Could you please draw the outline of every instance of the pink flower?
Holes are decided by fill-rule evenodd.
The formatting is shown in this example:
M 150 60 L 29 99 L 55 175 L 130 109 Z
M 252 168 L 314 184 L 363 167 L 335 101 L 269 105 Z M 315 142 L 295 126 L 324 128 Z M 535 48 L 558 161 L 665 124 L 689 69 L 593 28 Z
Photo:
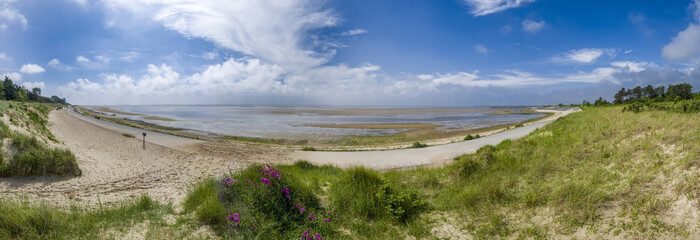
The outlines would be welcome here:
M 261 178 L 261 181 L 264 185 L 268 185 L 269 183 L 269 179 L 265 178 Z
M 329 218 L 321 220 L 325 222 L 329 222 L 332 220 Z
M 305 212 L 305 208 L 303 207 L 302 208 L 301 206 L 300 213 L 304 213 Z
M 232 216 L 236 217 L 239 217 L 239 213 L 236 213 Z
M 234 218 L 233 221 L 235 223 L 239 223 L 240 219 L 238 218 Z
M 318 233 L 315 234 L 315 239 L 317 240 L 321 240 L 322 238 L 322 236 Z
M 297 208 L 301 207 L 300 206 L 300 203 L 298 203 L 294 206 Z

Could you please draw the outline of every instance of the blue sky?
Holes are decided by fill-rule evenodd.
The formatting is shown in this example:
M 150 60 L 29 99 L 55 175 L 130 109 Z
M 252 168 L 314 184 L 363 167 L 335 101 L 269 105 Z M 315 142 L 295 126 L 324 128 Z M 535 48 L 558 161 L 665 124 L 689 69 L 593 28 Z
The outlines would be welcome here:
M 640 85 L 664 85 L 687 82 L 700 88 L 700 12 L 695 1 L 597 1 L 501 0 L 388 1 L 254 0 L 226 1 L 202 0 L 62 0 L 50 1 L 28 0 L 0 0 L 0 71 L 26 87 L 42 87 L 44 95 L 60 95 L 75 104 L 283 104 L 473 106 L 579 103 L 584 99 L 593 100 L 600 96 L 610 99 L 619 88 Z

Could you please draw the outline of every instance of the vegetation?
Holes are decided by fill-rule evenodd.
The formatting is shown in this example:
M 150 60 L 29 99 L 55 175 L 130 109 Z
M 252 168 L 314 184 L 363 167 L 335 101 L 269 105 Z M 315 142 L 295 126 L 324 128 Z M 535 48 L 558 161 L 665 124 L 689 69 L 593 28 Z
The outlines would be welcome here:
M 477 134 L 473 136 L 471 134 L 467 134 L 469 135 L 465 136 L 464 141 L 466 141 L 476 139 L 481 137 L 479 136 L 481 135 Z
M 0 86 L 0 100 L 13 100 L 23 102 L 28 101 L 46 103 L 56 103 L 64 105 L 67 105 L 65 98 L 60 98 L 56 96 L 51 96 L 50 98 L 41 96 L 41 88 L 34 88 L 30 90 L 27 89 L 23 86 L 19 86 L 13 83 L 13 81 L 7 76 L 5 76 L 4 80 Z
M 154 207 L 143 212 L 157 217 L 141 217 L 124 213 L 125 218 L 109 219 L 96 210 L 79 210 L 77 215 L 68 210 L 47 207 L 36 215 L 47 216 L 50 227 L 34 228 L 44 220 L 15 220 L 20 218 L 3 218 L 0 229 L 18 228 L 27 229 L 1 232 L 0 238 L 76 238 L 77 229 L 84 230 L 87 237 L 108 238 L 95 232 L 110 230 L 103 226 L 114 224 L 119 229 L 149 219 L 146 235 L 152 238 L 186 238 L 202 226 L 212 229 L 216 236 L 228 239 L 294 239 L 318 235 L 328 239 L 363 239 L 448 238 L 458 236 L 480 239 L 508 238 L 525 239 L 548 239 L 575 235 L 582 238 L 630 238 L 635 239 L 664 238 L 693 238 L 697 227 L 697 219 L 685 218 L 698 213 L 696 200 L 700 195 L 700 174 L 696 169 L 700 164 L 700 137 L 697 133 L 700 123 L 698 113 L 678 113 L 651 109 L 640 113 L 623 112 L 621 106 L 608 107 L 589 107 L 560 119 L 518 140 L 507 140 L 495 146 L 486 146 L 475 153 L 459 156 L 453 163 L 438 167 L 380 172 L 363 168 L 341 169 L 330 166 L 316 166 L 302 161 L 293 165 L 267 166 L 256 165 L 220 178 L 206 180 L 193 186 L 183 204 L 183 212 L 172 212 L 171 208 L 151 201 Z M 16 213 L 3 209 L 16 209 L 20 205 L 0 203 L 0 214 L 29 214 L 35 210 Z M 164 212 L 175 215 L 177 223 L 170 225 L 162 224 Z M 85 216 L 104 216 L 88 224 Z
M 81 171 L 76 161 L 75 156 L 68 150 L 51 147 L 45 142 L 50 141 L 58 142 L 47 128 L 48 123 L 47 118 L 49 112 L 57 104 L 35 103 L 20 103 L 5 101 L 0 101 L 0 110 L 2 110 L 3 114 L 8 116 L 10 123 L 26 131 L 26 133 L 11 130 L 9 126 L 0 120 L 0 146 L 2 149 L 0 156 L 0 177 L 23 176 L 52 174 L 63 175 L 73 175 L 77 176 L 81 175 Z
M 135 138 L 135 136 L 131 134 L 127 133 L 123 133 L 122 136 L 129 138 Z
M 429 145 L 425 144 L 419 142 L 414 142 L 412 146 L 410 147 L 413 148 L 423 148 L 428 146 Z
M 302 151 L 317 151 L 317 149 L 313 147 L 304 147 L 303 146 Z

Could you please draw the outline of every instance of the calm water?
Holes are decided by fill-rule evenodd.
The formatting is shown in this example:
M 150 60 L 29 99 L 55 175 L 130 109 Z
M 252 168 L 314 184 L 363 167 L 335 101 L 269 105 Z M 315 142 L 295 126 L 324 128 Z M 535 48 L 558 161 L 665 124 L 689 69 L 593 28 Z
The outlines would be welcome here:
M 316 127 L 308 126 L 314 124 L 400 123 L 421 123 L 445 125 L 439 129 L 448 130 L 481 128 L 501 124 L 519 122 L 542 116 L 542 114 L 525 114 L 491 115 L 487 113 L 505 111 L 503 108 L 438 109 L 407 109 L 389 110 L 378 108 L 301 107 L 243 106 L 108 106 L 112 109 L 127 112 L 144 114 L 139 116 L 122 115 L 116 114 L 117 116 L 154 123 L 160 125 L 228 135 L 249 137 L 294 138 L 314 136 L 323 139 L 341 135 L 390 133 L 404 130 L 399 129 L 381 130 L 357 129 L 341 129 Z M 176 121 L 164 121 L 143 119 L 148 116 L 155 116 L 169 118 Z M 515 112 L 523 109 L 508 109 Z

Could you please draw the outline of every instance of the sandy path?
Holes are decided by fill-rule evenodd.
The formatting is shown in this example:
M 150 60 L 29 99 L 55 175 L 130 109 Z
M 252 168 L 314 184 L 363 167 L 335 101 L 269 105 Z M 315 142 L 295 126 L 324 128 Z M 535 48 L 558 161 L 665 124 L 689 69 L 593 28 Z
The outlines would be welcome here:
M 556 111 L 555 115 L 537 122 L 528 124 L 525 126 L 473 140 L 441 145 L 416 149 L 405 149 L 382 151 L 335 152 L 325 152 L 297 151 L 292 154 L 292 159 L 306 160 L 316 164 L 331 164 L 341 167 L 364 166 L 370 168 L 379 170 L 410 167 L 432 164 L 438 164 L 451 160 L 460 155 L 467 153 L 472 153 L 484 146 L 489 145 L 495 145 L 507 139 L 517 139 L 525 136 L 537 129 L 561 117 L 573 112 L 580 111 L 577 109 L 571 109 L 562 112 Z
M 75 154 L 83 175 L 79 177 L 67 177 L 49 176 L 0 179 L 0 196 L 23 197 L 37 197 L 52 202 L 64 202 L 68 200 L 84 201 L 95 204 L 99 199 L 104 203 L 114 202 L 126 198 L 146 193 L 158 200 L 179 202 L 184 196 L 188 187 L 204 177 L 221 174 L 243 167 L 251 162 L 274 162 L 278 159 L 284 159 L 285 151 L 252 145 L 211 143 L 168 135 L 148 132 L 146 150 L 142 149 L 141 139 L 124 137 L 121 133 L 129 133 L 140 137 L 141 130 L 88 118 L 78 114 L 69 113 L 67 109 L 53 112 L 48 116 L 51 123 L 50 129 L 57 138 Z

